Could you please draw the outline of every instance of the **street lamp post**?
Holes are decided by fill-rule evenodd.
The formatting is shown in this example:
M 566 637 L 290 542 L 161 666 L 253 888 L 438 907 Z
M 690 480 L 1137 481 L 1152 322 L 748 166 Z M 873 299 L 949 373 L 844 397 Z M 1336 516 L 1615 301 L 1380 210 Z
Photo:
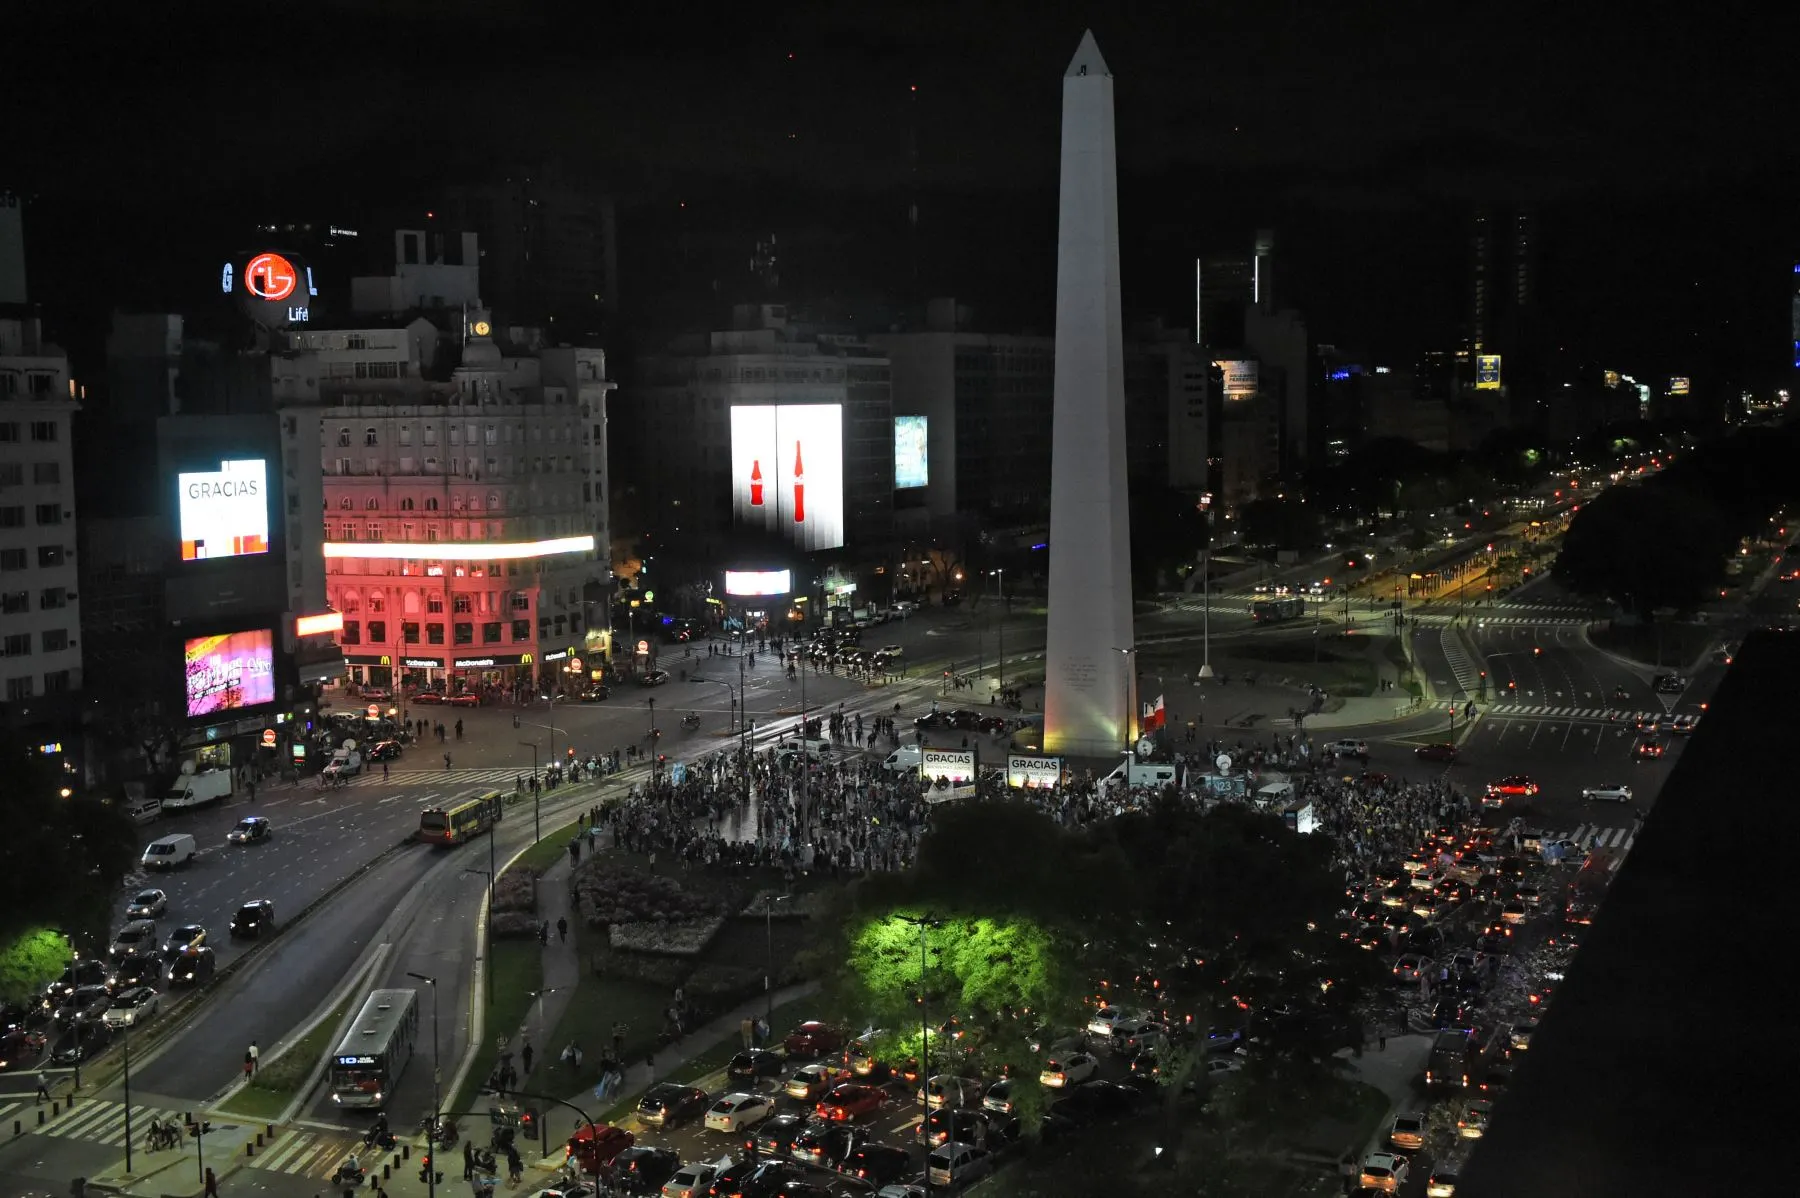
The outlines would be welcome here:
M 998 594 L 1002 608 L 996 630 L 997 638 L 997 678 L 999 690 L 1004 690 L 1004 673 L 1005 667 L 1004 644 L 1004 624 L 1007 613 L 1004 586 L 1004 568 L 997 568 L 993 572 L 997 579 Z
M 658 771 L 657 765 L 658 757 L 658 739 L 656 734 L 655 707 L 655 698 L 650 696 L 647 700 L 649 712 L 649 728 L 650 754 L 653 780 L 657 777 Z
M 428 1194 L 434 1197 L 437 1171 L 436 1151 L 439 1141 L 439 1124 L 442 1109 L 441 1092 L 441 1072 L 438 1012 L 438 978 L 408 970 L 407 976 L 430 986 L 433 1002 L 433 1106 L 431 1123 L 427 1134 L 429 1163 L 426 1172 Z
M 132 1170 L 133 1152 L 132 1145 L 133 1137 L 131 1113 L 130 1074 L 130 1023 L 124 1026 L 123 1045 L 123 1073 L 125 1160 L 125 1173 L 130 1174 Z
M 1208 679 L 1213 677 L 1214 673 L 1210 663 L 1210 561 L 1213 544 L 1213 514 L 1211 506 L 1207 505 L 1205 509 L 1206 531 L 1206 547 L 1203 562 L 1203 663 L 1199 672 L 1200 679 Z
M 1133 673 L 1136 663 L 1137 646 L 1130 647 L 1113 647 L 1115 651 L 1125 656 L 1127 665 L 1124 681 L 1124 710 L 1122 724 L 1122 744 L 1126 787 L 1130 785 L 1131 744 Z
M 930 1114 L 929 1101 L 930 1061 L 929 1056 L 929 1024 L 926 998 L 927 952 L 927 929 L 942 925 L 940 920 L 927 916 L 917 917 L 899 916 L 902 921 L 919 928 L 921 973 L 919 989 L 921 1032 L 921 1047 L 919 1061 L 921 1124 L 922 1132 Z M 929 1165 L 925 1171 L 923 1183 L 925 1192 L 928 1197 L 931 1190 Z
M 536 742 L 519 741 L 521 747 L 528 747 L 532 753 L 532 772 L 534 807 L 534 843 L 541 840 L 541 810 L 540 787 L 536 785 L 538 778 L 538 747 Z
M 772 927 L 772 904 L 777 901 L 786 901 L 791 895 L 775 895 L 765 892 L 765 923 L 767 970 L 765 974 L 765 989 L 767 1008 L 766 1018 L 772 1022 L 773 1011 L 772 990 L 773 962 Z
M 461 873 L 482 876 L 488 880 L 489 899 L 488 908 L 490 922 L 492 918 L 493 902 L 493 891 L 495 874 L 492 869 L 492 846 L 490 842 L 490 869 L 466 868 Z M 483 970 L 485 1001 L 491 1013 L 493 998 L 493 967 L 490 953 L 489 959 L 485 961 Z M 489 941 L 492 937 L 490 930 Z

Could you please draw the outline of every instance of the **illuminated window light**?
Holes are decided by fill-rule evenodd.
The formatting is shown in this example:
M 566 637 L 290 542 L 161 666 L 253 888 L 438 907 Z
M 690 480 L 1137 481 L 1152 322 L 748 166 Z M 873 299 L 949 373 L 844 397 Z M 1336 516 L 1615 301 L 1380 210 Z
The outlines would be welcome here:
M 305 637 L 333 633 L 343 630 L 343 617 L 341 613 L 329 612 L 323 614 L 303 616 L 296 618 L 296 637 Z
M 466 559 L 493 560 L 515 560 L 593 551 L 597 545 L 593 534 L 524 542 L 491 542 L 398 544 L 391 542 L 325 542 L 322 555 L 327 559 L 436 560 Z

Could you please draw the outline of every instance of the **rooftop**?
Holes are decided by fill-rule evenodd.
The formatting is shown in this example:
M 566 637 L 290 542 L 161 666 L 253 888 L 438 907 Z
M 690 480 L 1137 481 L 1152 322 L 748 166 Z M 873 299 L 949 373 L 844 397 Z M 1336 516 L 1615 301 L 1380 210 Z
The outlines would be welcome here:
M 1686 1192 L 1715 1194 L 1760 1192 L 1780 1168 L 1752 1134 L 1774 1114 L 1753 1093 L 1782 1094 L 1800 1073 L 1800 1045 L 1789 985 L 1780 981 L 1800 914 L 1800 893 L 1776 849 L 1800 842 L 1800 805 L 1793 793 L 1794 764 L 1787 741 L 1800 673 L 1800 635 L 1761 632 L 1747 639 L 1625 861 L 1558 994 L 1458 1189 L 1458 1198 L 1517 1198 L 1522 1195 L 1624 1196 Z

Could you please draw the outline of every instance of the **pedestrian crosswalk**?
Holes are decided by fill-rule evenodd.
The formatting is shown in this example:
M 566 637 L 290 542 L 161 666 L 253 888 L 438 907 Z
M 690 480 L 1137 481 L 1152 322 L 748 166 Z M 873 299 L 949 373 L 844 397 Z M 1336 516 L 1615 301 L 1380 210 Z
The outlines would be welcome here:
M 1441 629 L 1438 634 L 1444 656 L 1462 693 L 1468 695 L 1477 693 L 1481 684 L 1479 667 L 1474 663 L 1464 646 L 1462 637 Z
M 1491 604 L 1483 604 L 1481 611 L 1497 611 L 1503 613 L 1522 612 L 1547 615 L 1561 615 L 1589 619 L 1593 618 L 1593 608 L 1587 605 L 1572 603 L 1559 603 L 1541 604 L 1501 601 Z
M 345 1158 L 360 1142 L 360 1137 L 349 1131 L 339 1133 L 290 1126 L 278 1132 L 274 1140 L 246 1162 L 250 1167 L 286 1174 L 330 1178 Z
M 1584 706 L 1555 706 L 1506 703 L 1493 705 L 1481 710 L 1488 716 L 1549 719 L 1584 719 L 1617 723 L 1625 727 L 1634 728 L 1639 721 L 1667 720 L 1664 712 L 1622 712 L 1606 707 Z
M 1593 621 L 1591 616 L 1496 614 L 1488 614 L 1486 610 L 1464 612 L 1460 617 L 1456 613 L 1436 612 L 1422 612 L 1408 616 L 1416 623 L 1430 625 L 1446 625 L 1459 622 L 1468 627 L 1522 626 L 1543 627 L 1574 627 L 1587 625 Z
M 368 787 L 405 787 L 433 785 L 452 789 L 482 785 L 511 787 L 517 779 L 529 777 L 530 769 L 504 768 L 470 769 L 465 768 L 437 769 L 389 769 L 385 777 L 379 763 L 364 768 L 362 773 L 346 780 L 342 785 L 349 788 Z M 318 787 L 315 779 L 300 783 L 298 789 L 304 790 Z
M 1568 840 L 1578 845 L 1585 851 L 1607 848 L 1628 851 L 1635 843 L 1635 829 L 1631 827 L 1619 827 L 1582 824 L 1572 831 L 1559 833 L 1545 838 L 1549 840 Z
M 126 1141 L 125 1103 L 96 1099 L 80 1099 L 73 1107 L 65 1106 L 41 1127 L 36 1124 L 38 1110 L 49 1112 L 49 1105 L 38 1106 L 34 1101 L 20 1101 L 0 1106 L 0 1127 L 9 1130 L 14 1119 L 21 1121 L 23 1131 L 65 1139 L 78 1139 L 122 1149 Z M 139 1147 L 152 1119 L 182 1122 L 187 1113 L 133 1103 L 130 1114 L 134 1148 Z

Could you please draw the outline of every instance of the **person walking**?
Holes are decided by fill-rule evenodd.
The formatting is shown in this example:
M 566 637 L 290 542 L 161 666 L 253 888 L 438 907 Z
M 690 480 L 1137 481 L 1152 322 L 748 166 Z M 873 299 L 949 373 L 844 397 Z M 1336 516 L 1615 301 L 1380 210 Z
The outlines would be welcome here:
M 559 916 L 556 924 L 559 937 L 559 942 L 566 942 L 568 927 L 569 926 L 566 917 Z
M 534 1053 L 529 1041 L 524 1041 L 521 1051 L 521 1057 L 523 1074 L 527 1076 L 530 1074 L 532 1063 Z
M 385 760 L 382 763 L 382 773 L 384 781 L 388 780 L 389 774 L 389 762 Z
M 51 1100 L 51 1096 L 48 1087 L 48 1077 L 45 1071 L 40 1070 L 36 1076 L 36 1105 Z
M 539 934 L 540 944 L 547 947 L 550 924 L 547 920 L 541 923 Z
M 205 1171 L 203 1192 L 204 1198 L 218 1198 L 218 1187 L 217 1178 L 212 1168 L 208 1167 Z
M 249 1071 L 253 1076 L 259 1068 L 260 1060 L 260 1051 L 256 1041 L 252 1041 L 247 1050 L 246 1054 L 250 1067 Z
M 474 1140 L 470 1138 L 464 1141 L 463 1153 L 464 1161 L 464 1181 L 471 1180 L 474 1175 Z
M 445 769 L 450 770 L 452 762 L 451 754 L 446 752 L 443 757 Z

